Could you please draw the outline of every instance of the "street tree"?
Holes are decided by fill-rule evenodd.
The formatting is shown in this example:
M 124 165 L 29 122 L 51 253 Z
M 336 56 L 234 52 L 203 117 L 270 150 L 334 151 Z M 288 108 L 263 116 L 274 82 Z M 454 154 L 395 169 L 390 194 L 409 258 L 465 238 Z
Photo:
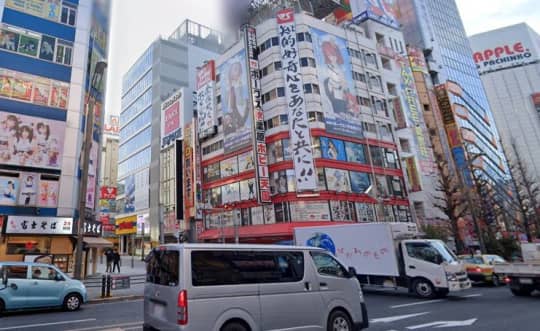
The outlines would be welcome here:
M 523 218 L 525 227 L 527 231 L 528 240 L 531 241 L 533 237 L 531 226 L 534 225 L 536 232 L 536 238 L 540 237 L 540 186 L 538 180 L 529 170 L 524 160 L 517 149 L 515 140 L 512 140 L 510 150 L 512 157 L 510 163 L 510 167 L 516 188 L 517 194 L 516 199 Z

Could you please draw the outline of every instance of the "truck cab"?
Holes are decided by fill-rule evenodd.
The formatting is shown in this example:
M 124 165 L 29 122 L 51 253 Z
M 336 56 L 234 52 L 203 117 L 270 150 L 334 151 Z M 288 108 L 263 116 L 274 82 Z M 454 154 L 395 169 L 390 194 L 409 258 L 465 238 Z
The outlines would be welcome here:
M 471 283 L 467 276 L 463 265 L 442 241 L 430 239 L 408 239 L 395 241 L 398 247 L 398 256 L 400 259 L 400 273 L 402 281 L 406 281 L 410 290 L 421 297 L 429 298 L 437 296 L 444 296 L 451 292 L 464 290 L 471 287 Z

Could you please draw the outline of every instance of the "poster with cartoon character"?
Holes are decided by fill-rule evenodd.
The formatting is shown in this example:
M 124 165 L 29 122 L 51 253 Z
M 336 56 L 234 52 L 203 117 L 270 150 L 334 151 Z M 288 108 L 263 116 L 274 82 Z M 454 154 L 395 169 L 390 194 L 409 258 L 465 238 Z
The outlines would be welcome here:
M 21 173 L 20 178 L 20 186 L 18 200 L 18 205 L 25 206 L 36 206 L 38 189 L 39 183 L 39 174 L 35 173 Z
M 16 205 L 19 186 L 19 178 L 15 177 L 8 177 L 0 176 L 0 205 L 7 205 L 11 206 Z
M 329 168 L 325 169 L 327 183 L 328 187 L 328 190 L 332 191 L 343 192 L 350 192 L 351 188 L 350 189 L 350 184 L 348 171 L 339 169 Z

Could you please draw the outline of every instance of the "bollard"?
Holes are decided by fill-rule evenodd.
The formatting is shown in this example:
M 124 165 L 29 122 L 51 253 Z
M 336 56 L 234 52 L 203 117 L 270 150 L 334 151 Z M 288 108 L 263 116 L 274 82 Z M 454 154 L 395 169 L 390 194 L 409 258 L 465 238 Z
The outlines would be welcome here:
M 106 275 L 103 275 L 102 278 L 101 295 L 102 299 L 103 298 L 105 297 L 106 287 Z
M 107 280 L 106 291 L 106 295 L 107 297 L 111 297 L 112 278 L 111 275 L 107 275 Z

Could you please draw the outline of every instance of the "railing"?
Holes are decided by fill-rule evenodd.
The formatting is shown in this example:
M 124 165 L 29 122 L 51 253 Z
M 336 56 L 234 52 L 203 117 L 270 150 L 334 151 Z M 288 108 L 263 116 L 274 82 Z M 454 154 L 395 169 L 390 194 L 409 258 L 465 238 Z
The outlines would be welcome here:
M 101 288 L 101 297 L 103 298 L 112 296 L 111 293 L 112 290 L 129 289 L 133 285 L 140 285 L 145 283 L 146 279 L 146 275 L 114 275 L 108 274 L 103 276 L 100 278 L 94 278 L 88 279 L 84 281 L 84 285 L 88 288 Z

